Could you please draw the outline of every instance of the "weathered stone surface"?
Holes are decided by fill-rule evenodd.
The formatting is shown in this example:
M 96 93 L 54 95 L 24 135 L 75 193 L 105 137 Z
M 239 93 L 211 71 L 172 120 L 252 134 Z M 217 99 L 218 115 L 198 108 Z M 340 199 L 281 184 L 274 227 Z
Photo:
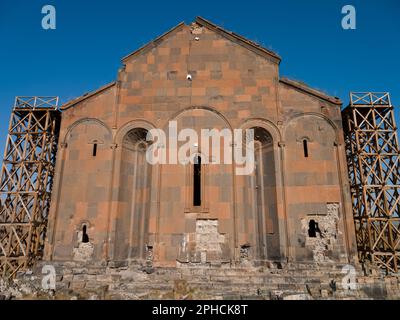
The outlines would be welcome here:
M 116 269 L 127 265 L 129 261 L 141 260 L 149 275 L 156 267 L 175 267 L 185 264 L 209 265 L 213 267 L 240 263 L 247 268 L 256 260 L 260 265 L 284 263 L 289 260 L 297 262 L 336 262 L 352 261 L 356 256 L 349 189 L 339 182 L 347 179 L 346 165 L 341 124 L 340 101 L 298 82 L 281 78 L 279 74 L 279 56 L 241 37 L 234 37 L 211 23 L 200 18 L 192 25 L 181 24 L 151 44 L 123 59 L 123 66 L 118 73 L 118 81 L 63 105 L 60 139 L 61 148 L 57 164 L 49 221 L 49 233 L 54 235 L 47 240 L 44 258 L 65 261 L 90 261 L 96 263 L 112 262 Z M 150 165 L 146 160 L 146 152 L 150 147 L 146 134 L 153 128 L 168 130 L 170 121 L 176 122 L 177 130 L 192 129 L 200 136 L 202 129 L 225 130 L 254 129 L 257 148 L 254 157 L 257 164 L 251 175 L 236 176 L 236 164 L 217 163 L 218 154 L 204 155 L 200 140 L 196 151 L 191 150 L 191 157 L 202 156 L 200 205 L 194 205 L 194 164 Z M 304 224 L 311 217 L 317 218 L 323 237 L 308 240 Z M 185 141 L 178 141 L 176 146 L 168 140 L 160 147 L 169 154 L 179 150 Z M 222 140 L 219 157 L 223 161 L 224 144 Z
M 341 125 L 340 101 L 298 82 L 282 78 L 279 73 L 280 58 L 272 52 L 199 18 L 191 25 L 181 24 L 154 42 L 124 58 L 116 81 L 64 105 L 63 109 L 52 201 L 43 263 L 55 265 L 57 286 L 55 292 L 41 289 L 41 269 L 36 267 L 31 274 L 19 274 L 18 281 L 10 285 L 1 284 L 0 292 L 3 299 L 33 297 L 51 299 L 223 299 L 272 299 L 397 298 L 399 287 L 398 278 L 382 280 L 372 266 L 363 266 L 368 277 L 361 276 L 357 260 L 350 194 L 346 183 L 347 179 L 343 132 Z M 254 152 L 255 170 L 244 176 L 236 175 L 235 166 L 229 163 L 216 163 L 217 155 L 205 155 L 202 144 L 191 151 L 190 157 L 202 157 L 201 166 L 195 170 L 194 164 L 149 165 L 145 154 L 152 146 L 146 137 L 151 129 L 167 129 L 171 121 L 176 122 L 178 129 L 192 129 L 200 135 L 202 129 L 229 130 L 254 128 L 256 148 Z M 357 267 L 357 289 L 351 291 L 341 288 L 342 268 L 347 262 Z M 169 154 L 181 147 L 185 141 L 178 141 L 176 146 L 169 142 L 157 145 Z M 195 200 L 194 178 L 200 176 L 199 201 Z M 239 145 L 232 143 L 227 149 L 234 149 Z
M 340 270 L 333 272 L 329 266 L 322 268 L 316 264 L 309 264 L 308 268 L 317 271 L 307 276 L 294 263 L 290 267 L 284 267 L 272 275 L 266 268 L 255 268 L 248 270 L 240 268 L 203 268 L 201 273 L 197 275 L 196 269 L 157 268 L 153 274 L 148 275 L 137 266 L 133 265 L 126 270 L 105 267 L 99 275 L 92 275 L 79 273 L 71 280 L 66 281 L 68 276 L 58 277 L 55 290 L 45 290 L 41 288 L 41 274 L 28 275 L 22 274 L 11 285 L 0 281 L 0 295 L 5 299 L 143 299 L 257 299 L 276 300 L 377 299 L 400 299 L 400 278 L 395 276 L 356 276 L 357 287 L 350 290 L 344 288 L 341 283 L 343 275 Z M 77 267 L 73 268 L 79 270 L 85 266 Z M 331 285 L 334 279 L 335 286 Z

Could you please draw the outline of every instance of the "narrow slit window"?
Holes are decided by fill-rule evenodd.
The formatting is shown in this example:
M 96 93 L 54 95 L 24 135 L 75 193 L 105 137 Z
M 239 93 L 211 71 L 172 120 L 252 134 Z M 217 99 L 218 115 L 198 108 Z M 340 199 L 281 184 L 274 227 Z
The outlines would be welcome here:
M 307 158 L 308 158 L 309 154 L 308 149 L 308 142 L 305 138 L 303 141 L 303 145 L 304 157 Z
M 316 220 L 310 220 L 309 223 L 308 236 L 311 237 L 316 237 L 316 231 L 317 225 L 315 221 Z
M 82 229 L 82 243 L 88 243 L 89 241 L 89 237 L 87 233 L 87 227 L 85 224 Z
M 197 156 L 195 159 L 193 170 L 193 206 L 201 206 L 201 157 Z
M 97 143 L 94 143 L 93 146 L 93 154 L 92 152 L 93 157 L 96 157 L 97 153 Z

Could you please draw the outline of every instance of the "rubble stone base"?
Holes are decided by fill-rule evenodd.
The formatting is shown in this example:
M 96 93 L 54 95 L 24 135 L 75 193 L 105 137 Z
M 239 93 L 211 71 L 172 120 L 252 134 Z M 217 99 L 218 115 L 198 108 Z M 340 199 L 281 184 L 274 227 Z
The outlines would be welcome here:
M 280 300 L 304 300 L 353 299 L 400 299 L 400 276 L 386 276 L 377 272 L 368 276 L 360 275 L 361 271 L 357 271 L 355 284 L 343 285 L 348 283 L 342 279 L 347 275 L 342 272 L 343 265 L 291 264 L 277 264 L 271 263 L 268 267 L 236 266 L 206 267 L 189 266 L 174 268 L 164 268 L 151 267 L 136 262 L 124 267 L 111 267 L 110 265 L 80 262 L 40 262 L 30 271 L 18 274 L 17 278 L 10 283 L 0 281 L 0 299 L 93 299 L 97 300 L 112 299 L 235 299 Z M 43 289 L 43 279 L 42 266 L 50 264 L 54 266 L 56 273 L 56 289 Z

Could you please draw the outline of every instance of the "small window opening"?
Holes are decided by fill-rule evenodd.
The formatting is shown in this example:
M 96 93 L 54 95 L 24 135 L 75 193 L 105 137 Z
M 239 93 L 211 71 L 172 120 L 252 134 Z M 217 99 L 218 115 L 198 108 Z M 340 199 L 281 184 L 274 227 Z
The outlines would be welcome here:
M 303 145 L 304 157 L 308 158 L 307 157 L 309 156 L 308 149 L 308 143 L 306 139 L 303 140 Z
M 93 157 L 96 157 L 97 153 L 97 143 L 94 143 L 93 146 Z
M 87 227 L 85 224 L 82 228 L 82 243 L 88 243 L 89 241 L 89 237 L 87 233 Z
M 196 156 L 194 164 L 193 173 L 193 206 L 201 206 L 201 158 L 200 156 Z
M 308 233 L 309 237 L 316 237 L 317 233 L 322 237 L 322 234 L 319 228 L 319 226 L 317 222 L 313 219 L 309 221 L 309 226 Z
M 316 237 L 316 228 L 317 222 L 316 224 L 315 220 L 310 220 L 309 222 L 309 226 L 308 233 L 309 237 Z

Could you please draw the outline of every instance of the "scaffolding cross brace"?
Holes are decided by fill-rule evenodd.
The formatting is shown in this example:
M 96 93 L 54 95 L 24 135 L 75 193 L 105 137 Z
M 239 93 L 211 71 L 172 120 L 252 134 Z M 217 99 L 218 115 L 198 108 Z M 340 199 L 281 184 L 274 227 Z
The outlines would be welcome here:
M 394 112 L 389 93 L 362 92 L 364 93 L 350 93 L 350 104 L 342 111 L 346 144 L 346 149 L 348 166 L 357 244 L 360 261 L 365 262 L 369 260 L 389 273 L 398 273 L 400 265 L 400 219 L 399 215 L 400 203 L 399 147 Z
M 47 225 L 47 219 L 50 206 L 51 194 L 61 114 L 58 108 L 58 97 L 16 97 L 14 106 L 11 115 L 7 139 L 1 171 L 0 182 L 0 277 L 7 278 L 13 278 L 19 270 L 24 270 L 32 266 L 36 260 L 40 259 L 42 255 Z

